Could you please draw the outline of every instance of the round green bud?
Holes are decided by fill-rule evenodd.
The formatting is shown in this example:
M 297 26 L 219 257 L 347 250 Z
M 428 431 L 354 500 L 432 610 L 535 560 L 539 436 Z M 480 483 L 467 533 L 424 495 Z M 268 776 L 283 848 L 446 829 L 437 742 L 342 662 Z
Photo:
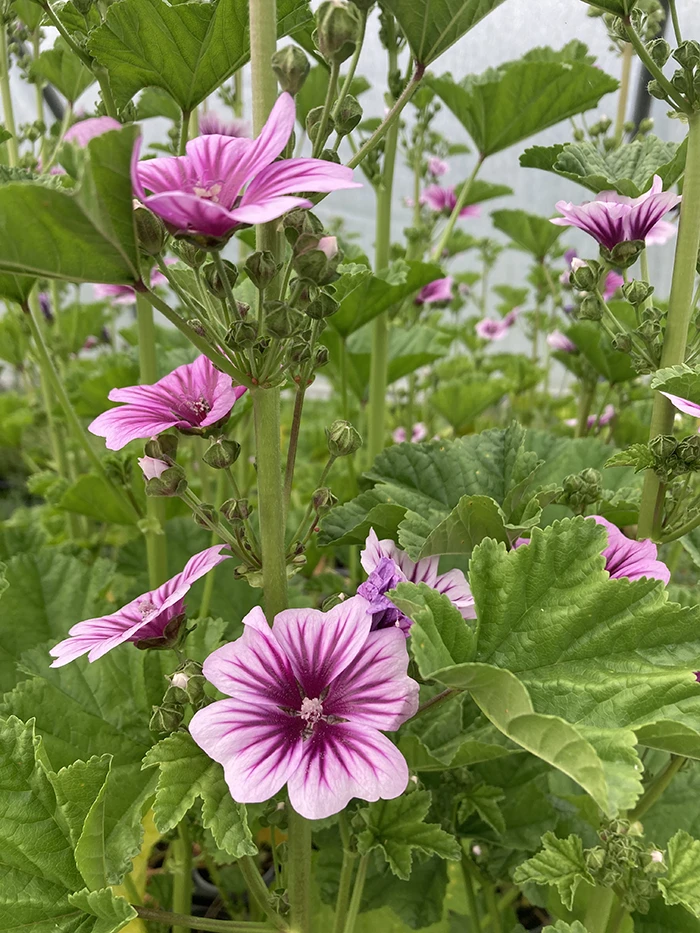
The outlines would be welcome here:
M 183 262 L 191 268 L 196 269 L 200 268 L 207 259 L 207 253 L 186 240 L 182 239 L 175 239 L 172 244 L 172 249 Z
M 572 285 L 577 289 L 583 291 L 592 291 L 596 289 L 600 277 L 601 271 L 599 263 L 592 261 L 584 262 L 580 260 L 574 259 L 570 279 Z
M 300 91 L 310 71 L 310 63 L 302 49 L 295 45 L 288 45 L 274 53 L 271 63 L 281 89 L 294 96 Z
M 320 368 L 326 365 L 330 359 L 330 351 L 326 346 L 321 345 L 316 348 L 314 355 L 314 368 Z
M 214 469 L 226 469 L 233 465 L 237 460 L 241 451 L 241 446 L 236 441 L 228 439 L 224 437 L 220 437 L 213 440 L 210 446 L 201 457 L 206 464 Z
M 217 264 L 213 262 L 208 262 L 203 269 L 204 280 L 208 290 L 213 296 L 219 299 L 225 299 L 227 296 L 227 291 L 218 269 Z M 230 288 L 233 289 L 238 279 L 239 272 L 237 266 L 226 259 L 222 260 Z
M 257 289 L 263 290 L 275 279 L 280 267 L 273 254 L 269 251 L 256 251 L 248 256 L 245 265 L 246 271 L 250 279 Z
M 672 53 L 674 59 L 686 70 L 691 71 L 695 69 L 700 63 L 700 44 L 695 40 L 687 40 L 682 42 Z
M 324 109 L 323 105 L 312 108 L 307 114 L 306 121 L 306 128 L 307 134 L 312 143 L 315 143 L 321 127 Z M 330 136 L 335 127 L 333 119 L 330 115 L 327 117 L 325 130 L 326 134 L 324 141 Z
M 174 464 L 162 473 L 160 477 L 155 477 L 148 479 L 145 485 L 145 492 L 147 496 L 156 497 L 172 497 L 181 495 L 187 488 L 187 481 L 185 472 L 181 466 Z
M 291 246 L 294 246 L 298 239 L 303 234 L 313 234 L 318 236 L 322 235 L 324 227 L 322 222 L 309 210 L 302 208 L 297 208 L 285 215 L 283 219 L 283 225 L 286 239 Z
M 175 706 L 167 705 L 153 707 L 152 715 L 149 724 L 149 730 L 160 735 L 168 735 L 179 730 L 184 718 L 184 713 L 183 709 Z
M 620 352 L 629 353 L 632 348 L 632 341 L 630 336 L 625 333 L 615 335 L 611 342 L 614 349 Z
M 335 127 L 339 135 L 345 136 L 352 132 L 362 120 L 363 112 L 363 108 L 354 96 L 348 94 L 344 100 L 342 105 L 335 117 Z
M 193 511 L 192 516 L 194 523 L 208 530 L 218 519 L 218 511 L 214 505 L 210 503 L 201 502 L 198 507 L 198 513 Z
M 307 316 L 315 320 L 321 320 L 329 317 L 336 313 L 339 309 L 339 303 L 322 291 L 315 299 L 308 304 L 304 310 Z
M 339 457 L 350 455 L 360 448 L 363 442 L 361 436 L 350 422 L 343 420 L 336 420 L 326 431 L 327 440 L 329 452 L 332 456 Z
M 157 459 L 175 460 L 177 454 L 179 439 L 177 435 L 173 434 L 164 433 L 148 440 L 144 446 L 145 455 Z
M 623 295 L 627 301 L 636 306 L 640 305 L 650 297 L 654 290 L 654 287 L 648 283 L 640 280 L 633 280 L 622 285 L 622 291 Z
M 139 247 L 142 252 L 150 256 L 155 256 L 161 253 L 168 238 L 168 233 L 162 220 L 146 207 L 140 205 L 134 209 L 134 219 Z
M 671 48 L 668 42 L 662 38 L 657 38 L 647 44 L 647 50 L 655 64 L 661 68 L 666 64 L 671 53 Z
M 602 319 L 603 313 L 603 307 L 597 296 L 589 294 L 585 296 L 579 309 L 578 315 L 580 319 L 587 320 L 598 321 Z
M 649 448 L 653 455 L 661 459 L 666 459 L 674 454 L 678 446 L 677 440 L 671 435 L 658 435 L 649 442 Z
M 251 511 L 248 499 L 238 499 L 232 498 L 227 500 L 221 505 L 220 510 L 227 520 L 234 522 L 242 522 L 248 519 Z
M 327 513 L 338 501 L 331 491 L 328 487 L 322 487 L 314 491 L 312 498 L 313 508 L 319 516 Z
M 236 351 L 243 350 L 253 346 L 257 340 L 258 332 L 257 322 L 252 321 L 242 320 L 233 322 L 225 337 L 225 342 L 228 347 Z
M 644 240 L 632 240 L 619 243 L 609 252 L 601 246 L 601 253 L 606 254 L 611 264 L 620 268 L 627 268 L 636 262 L 645 246 Z
M 330 63 L 340 64 L 352 55 L 360 38 L 362 27 L 362 21 L 357 7 L 342 0 L 323 0 L 316 13 L 316 28 L 314 32 L 314 39 L 323 57 Z
M 264 313 L 266 330 L 273 337 L 280 339 L 286 339 L 293 336 L 303 328 L 305 319 L 302 312 L 281 301 L 270 301 L 264 303 Z

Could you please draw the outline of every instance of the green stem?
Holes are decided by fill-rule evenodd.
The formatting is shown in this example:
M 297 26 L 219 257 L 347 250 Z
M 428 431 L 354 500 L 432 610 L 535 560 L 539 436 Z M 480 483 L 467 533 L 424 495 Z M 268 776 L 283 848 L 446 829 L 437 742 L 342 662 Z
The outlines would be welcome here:
M 386 422 L 386 396 L 388 380 L 388 362 L 389 324 L 388 311 L 384 311 L 375 320 L 373 326 L 369 398 L 369 423 L 368 454 L 371 463 L 384 447 Z M 389 265 L 391 242 L 391 216 L 393 184 L 398 138 L 399 125 L 397 121 L 390 128 L 386 139 L 382 175 L 377 189 L 376 212 L 375 274 L 380 272 Z M 396 69 L 396 50 L 389 51 L 389 74 Z
M 589 899 L 583 925 L 589 933 L 606 933 L 608 921 L 615 899 L 614 891 L 610 888 L 606 888 L 596 887 Z
M 587 433 L 588 429 L 588 420 L 595 395 L 595 383 L 588 381 L 582 381 L 578 407 L 577 422 L 575 433 L 576 438 L 584 437 Z
M 209 614 L 216 576 L 216 566 L 206 575 L 198 616 L 199 619 L 206 618 Z M 226 479 L 225 471 L 220 471 L 217 480 L 216 501 L 217 506 L 223 501 Z M 219 540 L 219 536 L 216 531 L 212 531 L 210 545 L 213 546 L 217 544 Z
M 8 163 L 11 169 L 19 164 L 19 154 L 10 84 L 9 67 L 9 56 L 7 30 L 7 25 L 5 22 L 0 29 L 0 95 L 2 102 L 4 125 L 11 136 L 7 141 Z
M 493 884 L 488 883 L 483 886 L 484 896 L 489 916 L 491 929 L 495 933 L 503 933 L 503 929 L 496 894 L 496 890 Z
M 357 856 L 358 855 L 345 847 L 344 851 L 334 918 L 333 933 L 343 933 L 352 889 L 352 884 Z
M 339 94 L 335 105 L 332 111 L 332 116 L 335 121 L 349 92 L 357 67 L 364 42 L 368 14 L 367 10 L 360 10 L 361 26 L 360 34 Z
M 633 810 L 628 813 L 627 818 L 632 822 L 641 818 L 658 800 L 663 794 L 687 759 L 683 756 L 671 755 L 669 762 L 654 778 Z
M 328 134 L 327 129 L 332 107 L 336 96 L 339 76 L 340 64 L 334 61 L 331 64 L 330 74 L 322 114 L 312 152 L 312 157 L 317 158 L 322 151 Z
M 117 120 L 119 116 L 115 101 L 112 93 L 108 74 L 105 68 L 97 65 L 93 62 L 92 65 L 92 70 L 98 82 L 105 107 L 107 115 Z
M 619 901 L 615 906 L 611 914 L 606 933 L 620 933 L 627 914 L 627 910 Z
M 432 257 L 433 261 L 439 261 L 442 255 L 444 249 L 452 233 L 460 213 L 465 206 L 473 183 L 483 163 L 485 157 L 480 155 L 471 174 L 467 180 L 462 186 L 457 202 L 450 216 L 439 240 L 433 252 Z
M 42 163 L 42 173 L 48 175 L 57 158 L 66 133 L 70 126 L 73 116 L 72 104 L 68 103 L 65 109 L 57 140 L 52 153 L 49 159 Z
M 192 892 L 192 845 L 188 828 L 184 820 L 179 824 L 177 837 L 172 843 L 173 870 L 174 872 L 172 901 L 174 914 L 180 914 L 189 915 L 191 910 Z M 184 933 L 189 927 L 185 925 L 173 924 L 171 933 Z
M 622 68 L 615 126 L 615 141 L 618 146 L 622 144 L 629 92 L 631 69 L 633 54 L 633 46 L 629 43 L 625 43 L 622 55 Z
M 242 921 L 223 921 L 185 915 L 143 907 L 136 905 L 132 905 L 141 919 L 164 925 L 174 925 L 173 928 L 205 931 L 205 933 L 269 933 L 274 928 L 267 924 Z
M 683 42 L 678 17 L 676 4 L 676 0 L 669 0 L 669 5 L 676 43 L 679 45 Z
M 183 157 L 186 153 L 186 147 L 189 136 L 190 112 L 182 109 L 180 130 L 178 144 L 178 155 Z
M 311 849 L 312 835 L 310 822 L 298 814 L 289 805 L 288 810 L 288 833 L 286 871 L 288 896 L 290 904 L 290 917 L 291 927 L 294 933 L 311 933 L 311 900 L 310 896 L 311 878 Z
M 273 907 L 268 889 L 258 869 L 257 863 L 249 856 L 243 856 L 237 863 L 246 883 L 250 895 L 267 917 L 271 924 L 278 930 L 284 930 L 288 928 L 286 923 Z
M 425 72 L 425 66 L 417 64 L 411 79 L 378 128 L 366 142 L 357 151 L 347 164 L 351 168 L 357 167 L 364 159 L 378 144 L 384 137 L 389 129 L 395 124 L 400 114 L 419 86 Z
M 470 921 L 470 931 L 479 931 L 481 927 L 480 913 L 474 885 L 473 870 L 473 865 L 471 859 L 467 854 L 463 852 L 461 860 L 461 866 L 465 889 L 469 921 Z
M 224 290 L 229 311 L 234 320 L 239 318 L 236 301 L 222 256 L 220 251 L 213 251 L 210 254 L 213 260 Z
M 428 710 L 437 706 L 441 705 L 448 700 L 462 693 L 461 689 L 451 688 L 446 688 L 446 689 L 437 694 L 419 706 L 419 707 L 415 714 L 414 718 L 422 714 Z
M 146 503 L 147 516 L 150 526 L 146 534 L 147 558 L 150 588 L 154 590 L 168 578 L 167 545 L 164 529 L 165 523 L 165 499 L 148 496 Z M 137 294 L 136 301 L 140 371 L 140 383 L 151 384 L 157 382 L 158 376 L 156 353 L 155 327 L 153 317 L 153 309 L 141 294 Z
M 348 391 L 348 355 L 346 339 L 342 336 L 340 340 L 339 356 L 341 399 L 341 410 L 343 419 L 348 420 L 349 416 Z
M 689 326 L 693 310 L 692 302 L 695 282 L 695 269 L 700 241 L 700 113 L 694 113 L 689 119 L 688 147 L 680 218 L 666 326 L 660 364 L 662 368 L 684 363 Z M 658 476 L 652 471 L 646 472 L 641 501 L 638 532 L 638 538 L 654 538 L 660 535 L 663 516 L 663 499 L 664 491 Z M 675 411 L 670 401 L 658 391 L 655 395 L 650 430 L 650 439 L 662 434 L 672 434 Z
M 36 107 L 37 113 L 37 120 L 44 125 L 44 104 L 43 91 L 44 83 L 42 78 L 37 74 L 34 81 Z M 32 60 L 36 62 L 41 50 L 41 30 L 38 26 L 32 35 Z M 40 146 L 40 151 L 42 163 L 42 171 L 47 172 L 43 166 L 46 160 L 46 132 L 43 131 Z M 69 105 L 66 110 L 70 109 Z
M 354 887 L 347 914 L 345 925 L 343 929 L 343 933 L 354 933 L 356 921 L 359 914 L 364 888 L 369 860 L 369 854 L 364 854 L 359 861 Z
M 306 390 L 306 381 L 305 374 L 302 374 L 302 381 L 297 387 L 295 397 L 294 408 L 287 457 L 285 474 L 284 491 L 285 513 L 288 508 L 291 495 L 299 438 L 303 408 Z
M 649 72 L 657 81 L 665 91 L 668 96 L 677 106 L 680 111 L 686 113 L 692 118 L 692 111 L 689 104 L 675 88 L 652 59 L 642 40 L 630 22 L 622 20 L 629 40 L 638 56 Z

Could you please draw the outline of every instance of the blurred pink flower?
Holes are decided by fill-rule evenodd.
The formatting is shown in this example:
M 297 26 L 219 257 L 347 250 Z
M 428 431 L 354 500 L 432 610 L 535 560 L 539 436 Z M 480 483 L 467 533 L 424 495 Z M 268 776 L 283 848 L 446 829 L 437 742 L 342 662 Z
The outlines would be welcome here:
M 76 142 L 80 147 L 84 148 L 94 138 L 112 130 L 119 130 L 123 127 L 121 123 L 109 116 L 100 116 L 80 121 L 71 126 L 65 134 L 64 138 L 64 142 Z
M 597 426 L 603 427 L 609 424 L 615 416 L 616 411 L 613 405 L 609 404 L 605 406 L 599 418 L 596 414 L 588 415 L 587 424 L 588 431 Z M 576 427 L 577 423 L 577 418 L 571 418 L 564 421 L 565 424 L 570 427 Z
M 445 161 L 435 156 L 428 157 L 428 172 L 434 177 L 441 177 L 448 173 L 450 168 L 449 164 Z
M 453 279 L 450 275 L 433 281 L 422 288 L 419 292 L 415 300 L 416 305 L 431 304 L 452 301 L 453 295 Z
M 564 334 L 558 330 L 555 330 L 547 336 L 546 341 L 550 348 L 556 351 L 565 352 L 572 352 L 576 350 L 576 345 Z
M 454 186 L 444 187 L 434 184 L 425 188 L 421 195 L 421 203 L 426 205 L 436 212 L 449 216 L 455 208 L 457 203 L 457 198 Z M 460 212 L 459 217 L 476 217 L 480 216 L 481 210 L 480 205 L 467 205 Z
M 93 285 L 94 297 L 99 300 L 110 300 L 111 305 L 127 305 L 134 304 L 136 300 L 136 292 L 131 286 L 98 283 Z M 151 288 L 166 284 L 167 280 L 163 274 L 156 266 L 151 269 L 150 284 Z M 178 260 L 172 257 L 165 259 L 165 265 L 174 265 Z
M 418 422 L 413 425 L 411 436 L 411 443 L 420 443 L 428 436 L 428 430 L 426 426 L 423 422 Z M 407 432 L 405 427 L 398 427 L 393 432 L 392 437 L 395 443 L 401 443 L 407 441 Z
M 621 286 L 624 284 L 624 280 L 623 276 L 611 269 L 607 274 L 605 279 L 603 291 L 603 297 L 606 302 L 610 300 Z

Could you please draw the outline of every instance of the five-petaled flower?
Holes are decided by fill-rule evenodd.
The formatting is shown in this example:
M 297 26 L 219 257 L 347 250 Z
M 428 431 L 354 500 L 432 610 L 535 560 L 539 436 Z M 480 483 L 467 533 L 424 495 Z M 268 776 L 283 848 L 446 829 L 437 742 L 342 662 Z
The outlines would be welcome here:
M 188 431 L 209 427 L 228 417 L 235 403 L 246 391 L 245 387 L 233 384 L 231 378 L 215 368 L 208 358 L 202 355 L 193 363 L 180 366 L 155 384 L 134 386 L 112 389 L 107 397 L 112 401 L 127 403 L 102 413 L 88 426 L 91 433 L 106 438 L 106 448 L 118 451 L 132 440 L 152 437 L 171 428 Z
M 510 329 L 515 323 L 520 313 L 520 309 L 516 307 L 509 312 L 500 320 L 488 318 L 484 318 L 477 322 L 475 329 L 477 335 L 481 338 L 490 341 L 495 341 L 503 339 L 507 334 Z
M 407 676 L 408 655 L 403 634 L 394 628 L 371 632 L 372 618 L 363 599 L 352 598 L 326 613 L 310 609 L 291 609 L 278 614 L 271 629 L 258 606 L 244 618 L 244 635 L 212 653 L 203 664 L 204 676 L 227 697 L 197 712 L 188 727 L 195 741 L 209 756 L 222 764 L 231 796 L 241 804 L 268 801 L 286 784 L 292 808 L 308 819 L 320 819 L 341 811 L 354 796 L 369 801 L 395 798 L 405 790 L 409 777 L 407 765 L 398 748 L 381 732 L 394 731 L 417 711 L 419 685 Z
M 634 240 L 657 242 L 660 235 L 665 235 L 668 223 L 661 218 L 681 201 L 681 197 L 669 191 L 664 192 L 661 177 L 655 174 L 650 190 L 636 198 L 624 197 L 613 191 L 601 192 L 595 200 L 576 205 L 562 200 L 556 203 L 556 209 L 564 216 L 552 218 L 551 222 L 557 225 L 578 227 L 595 238 L 599 244 L 611 251 L 618 243 Z
M 161 217 L 176 235 L 199 235 L 206 238 L 222 239 L 229 236 L 238 226 L 268 222 L 297 207 L 311 207 L 311 202 L 306 198 L 298 196 L 298 192 L 328 192 L 362 186 L 352 181 L 352 170 L 345 166 L 314 158 L 297 158 L 275 161 L 285 148 L 294 126 L 295 108 L 293 97 L 284 92 L 278 99 L 257 139 L 235 138 L 218 134 L 200 136 L 188 142 L 185 156 L 157 158 L 138 162 L 139 144 L 135 148 L 132 163 L 132 181 L 136 195 L 154 213 Z
M 69 636 L 49 651 L 55 659 L 51 666 L 60 667 L 86 654 L 90 662 L 95 661 L 117 646 L 125 642 L 138 642 L 174 638 L 184 618 L 185 607 L 184 599 L 192 584 L 230 556 L 230 552 L 224 552 L 225 545 L 215 545 L 193 556 L 182 571 L 153 591 L 143 594 L 112 614 L 79 622 L 69 630 Z
M 372 616 L 372 629 L 382 629 L 388 627 L 397 627 L 407 634 L 412 623 L 390 600 L 385 594 L 402 582 L 424 583 L 449 598 L 465 619 L 476 618 L 474 600 L 468 583 L 462 571 L 454 569 L 442 574 L 438 573 L 439 557 L 429 557 L 415 562 L 390 539 L 379 540 L 375 531 L 371 529 L 365 543 L 365 548 L 361 553 L 361 564 L 368 576 L 367 580 L 358 587 L 357 594 L 369 603 Z
M 454 210 L 457 204 L 457 197 L 455 186 L 446 187 L 432 184 L 423 191 L 420 197 L 420 203 L 427 206 L 435 212 L 449 216 Z M 471 204 L 462 208 L 459 213 L 459 217 L 479 217 L 481 212 L 480 205 Z

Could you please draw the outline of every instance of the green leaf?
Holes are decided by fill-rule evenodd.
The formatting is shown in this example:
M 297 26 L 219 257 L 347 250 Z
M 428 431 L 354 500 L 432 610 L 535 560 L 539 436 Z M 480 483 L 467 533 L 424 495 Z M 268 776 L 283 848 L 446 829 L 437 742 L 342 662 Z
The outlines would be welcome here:
M 491 215 L 495 227 L 503 232 L 512 239 L 518 248 L 533 255 L 537 260 L 542 261 L 556 243 L 564 228 L 551 224 L 549 219 L 528 213 L 522 210 L 498 210 Z
M 513 61 L 479 76 L 468 76 L 458 83 L 449 74 L 427 80 L 429 84 L 466 129 L 483 157 L 489 156 L 576 114 L 595 107 L 602 96 L 617 89 L 618 82 L 597 68 L 582 61 L 538 61 Z
M 664 188 L 668 188 L 678 180 L 683 172 L 685 163 L 685 146 L 662 140 L 652 135 L 647 135 L 643 139 L 624 144 L 610 151 L 603 152 L 595 144 L 588 142 L 560 144 L 549 147 L 534 146 L 526 150 L 520 158 L 520 166 L 542 169 L 579 183 L 595 193 L 612 189 L 625 196 L 636 197 L 650 188 L 654 174 L 660 175 L 664 183 Z
M 393 603 L 414 622 L 411 631 L 410 648 L 423 678 L 430 679 L 433 673 L 441 668 L 473 659 L 476 648 L 474 631 L 447 596 L 440 593 L 423 583 L 417 584 L 402 582 L 388 594 Z
M 609 338 L 600 326 L 595 322 L 583 320 L 575 323 L 568 327 L 565 333 L 574 343 L 580 352 L 592 366 L 595 371 L 610 383 L 616 384 L 637 378 L 637 374 L 632 365 L 629 354 L 614 349 Z M 631 307 L 625 302 L 613 302 L 609 303 L 612 311 L 617 314 L 620 304 L 626 308 Z
M 509 390 L 511 384 L 502 378 L 486 379 L 475 376 L 445 382 L 429 396 L 430 405 L 444 417 L 456 433 L 463 433 L 473 425 L 476 418 L 489 408 L 498 403 Z
M 93 73 L 86 67 L 69 47 L 60 35 L 56 40 L 52 49 L 41 52 L 37 58 L 33 60 L 30 69 L 30 75 L 42 78 L 56 87 L 70 103 L 74 104 L 78 98 L 95 80 Z
M 70 904 L 77 907 L 85 913 L 96 918 L 97 922 L 91 928 L 91 933 L 117 933 L 132 920 L 137 917 L 137 911 L 122 897 L 117 897 L 109 888 L 97 891 L 84 890 L 68 896 Z
M 20 678 L 15 667 L 23 652 L 49 639 L 57 642 L 65 636 L 70 626 L 81 620 L 99 615 L 110 610 L 105 600 L 105 593 L 113 579 L 114 567 L 108 562 L 100 559 L 91 565 L 68 555 L 58 553 L 54 550 L 45 549 L 10 558 L 7 565 L 6 576 L 8 587 L 0 602 L 3 618 L 12 619 L 12 625 L 5 626 L 0 644 L 0 690 L 5 691 L 12 689 Z
M 552 927 L 552 933 L 588 933 L 587 928 L 583 926 L 583 924 L 578 921 L 574 921 L 571 925 L 562 920 L 558 920 Z
M 678 906 L 674 907 L 667 907 L 661 898 L 657 898 L 651 901 L 649 911 L 645 914 L 637 913 L 631 914 L 634 926 L 634 933 L 700 933 L 700 922 L 683 908 Z
M 160 87 L 147 87 L 140 95 L 136 107 L 136 120 L 142 120 L 157 117 L 164 117 L 170 120 L 176 124 L 182 115 L 180 109 L 169 93 Z
M 666 904 L 670 906 L 678 904 L 682 906 L 696 917 L 700 918 L 700 841 L 695 839 L 683 830 L 679 830 L 669 841 L 667 849 L 667 861 L 668 869 L 666 875 L 658 879 L 658 884 L 663 894 Z
M 606 467 L 631 466 L 637 473 L 650 468 L 654 465 L 654 458 L 647 444 L 633 444 L 629 448 L 617 452 L 606 461 Z
M 34 414 L 28 404 L 27 396 L 21 396 L 13 392 L 3 392 L 0 396 L 0 446 L 20 448 L 25 430 L 34 422 Z
M 183 110 L 189 113 L 249 59 L 248 3 L 244 0 L 219 0 L 215 3 L 183 2 L 171 5 L 160 0 L 123 0 L 109 7 L 104 23 L 90 32 L 88 47 L 91 53 L 108 72 L 113 93 L 118 106 L 123 107 L 140 89 L 157 86 L 168 92 Z M 277 0 L 278 37 L 284 36 L 312 18 L 307 0 Z
M 394 15 L 407 39 L 416 62 L 427 66 L 448 49 L 475 26 L 489 13 L 500 5 L 504 0 L 411 0 L 410 4 L 402 0 L 381 0 L 381 6 Z
M 431 795 L 429 791 L 418 790 L 392 800 L 381 800 L 357 811 L 367 827 L 358 834 L 358 851 L 364 855 L 375 849 L 379 849 L 395 876 L 407 881 L 411 874 L 414 849 L 428 855 L 436 855 L 443 859 L 460 860 L 461 849 L 455 838 L 441 829 L 439 825 L 424 822 L 431 805 Z
M 109 522 L 121 525 L 135 525 L 138 519 L 133 509 L 127 506 L 124 499 L 116 492 L 114 487 L 101 477 L 94 474 L 86 474 L 79 477 L 66 489 L 58 503 L 58 507 L 67 511 L 88 516 L 102 522 Z
M 476 178 L 471 182 L 465 204 L 467 206 L 482 203 L 486 201 L 505 196 L 512 195 L 513 191 L 510 187 L 500 184 L 496 184 Z M 459 195 L 462 185 L 457 185 L 455 189 L 456 194 Z
M 19 275 L 12 273 L 0 273 L 0 297 L 21 304 L 26 303 L 33 288 L 37 280 L 32 277 Z
M 506 519 L 501 509 L 493 499 L 483 496 L 463 496 L 449 515 L 431 531 L 420 550 L 420 559 L 434 555 L 453 554 L 471 555 L 472 551 L 484 538 L 488 537 L 509 544 L 509 536 L 506 530 Z M 408 540 L 408 527 L 404 533 L 404 540 Z
M 700 404 L 700 368 L 690 366 L 686 364 L 680 364 L 658 370 L 653 376 L 651 382 L 651 388 L 684 398 L 696 404 Z
M 572 910 L 576 891 L 581 881 L 594 885 L 594 880 L 587 868 L 583 848 L 583 842 L 579 836 L 571 835 L 564 839 L 557 838 L 553 833 L 549 832 L 542 839 L 543 849 L 532 858 L 521 864 L 516 870 L 514 879 L 517 884 L 531 883 L 551 885 L 556 887 L 564 905 L 568 910 Z
M 132 125 L 117 131 L 110 131 L 90 141 L 87 148 L 88 157 L 82 169 L 78 190 L 71 193 L 24 181 L 0 186 L 0 272 L 28 274 L 77 282 L 99 282 L 119 284 L 132 284 L 139 280 L 139 261 L 134 229 L 130 161 L 139 127 Z M 32 217 L 32 223 L 27 226 L 27 217 Z
M 340 335 L 347 337 L 388 309 L 416 293 L 425 285 L 441 277 L 443 273 L 438 266 L 426 263 L 401 261 L 390 266 L 391 279 L 374 275 L 364 267 L 353 266 L 334 284 L 335 292 L 334 298 L 340 305 L 338 312 L 329 318 L 329 322 Z
M 153 808 L 156 826 L 161 833 L 167 832 L 178 824 L 199 796 L 203 800 L 202 815 L 204 827 L 211 831 L 218 846 L 236 858 L 255 854 L 257 850 L 247 823 L 245 806 L 233 801 L 226 785 L 221 765 L 211 760 L 194 742 L 187 733 L 175 733 L 160 742 L 149 751 L 144 760 L 143 768 L 158 766 L 160 771 Z
M 504 834 L 506 826 L 499 802 L 504 799 L 505 795 L 501 788 L 491 786 L 484 783 L 480 783 L 469 788 L 461 794 L 462 800 L 460 804 L 458 817 L 461 822 L 474 812 L 497 833 Z
M 410 769 L 417 772 L 438 772 L 467 766 L 504 757 L 512 753 L 506 745 L 482 741 L 477 738 L 454 742 L 440 757 L 434 749 L 429 749 L 417 735 L 405 734 L 399 738 L 399 748 L 406 759 Z

